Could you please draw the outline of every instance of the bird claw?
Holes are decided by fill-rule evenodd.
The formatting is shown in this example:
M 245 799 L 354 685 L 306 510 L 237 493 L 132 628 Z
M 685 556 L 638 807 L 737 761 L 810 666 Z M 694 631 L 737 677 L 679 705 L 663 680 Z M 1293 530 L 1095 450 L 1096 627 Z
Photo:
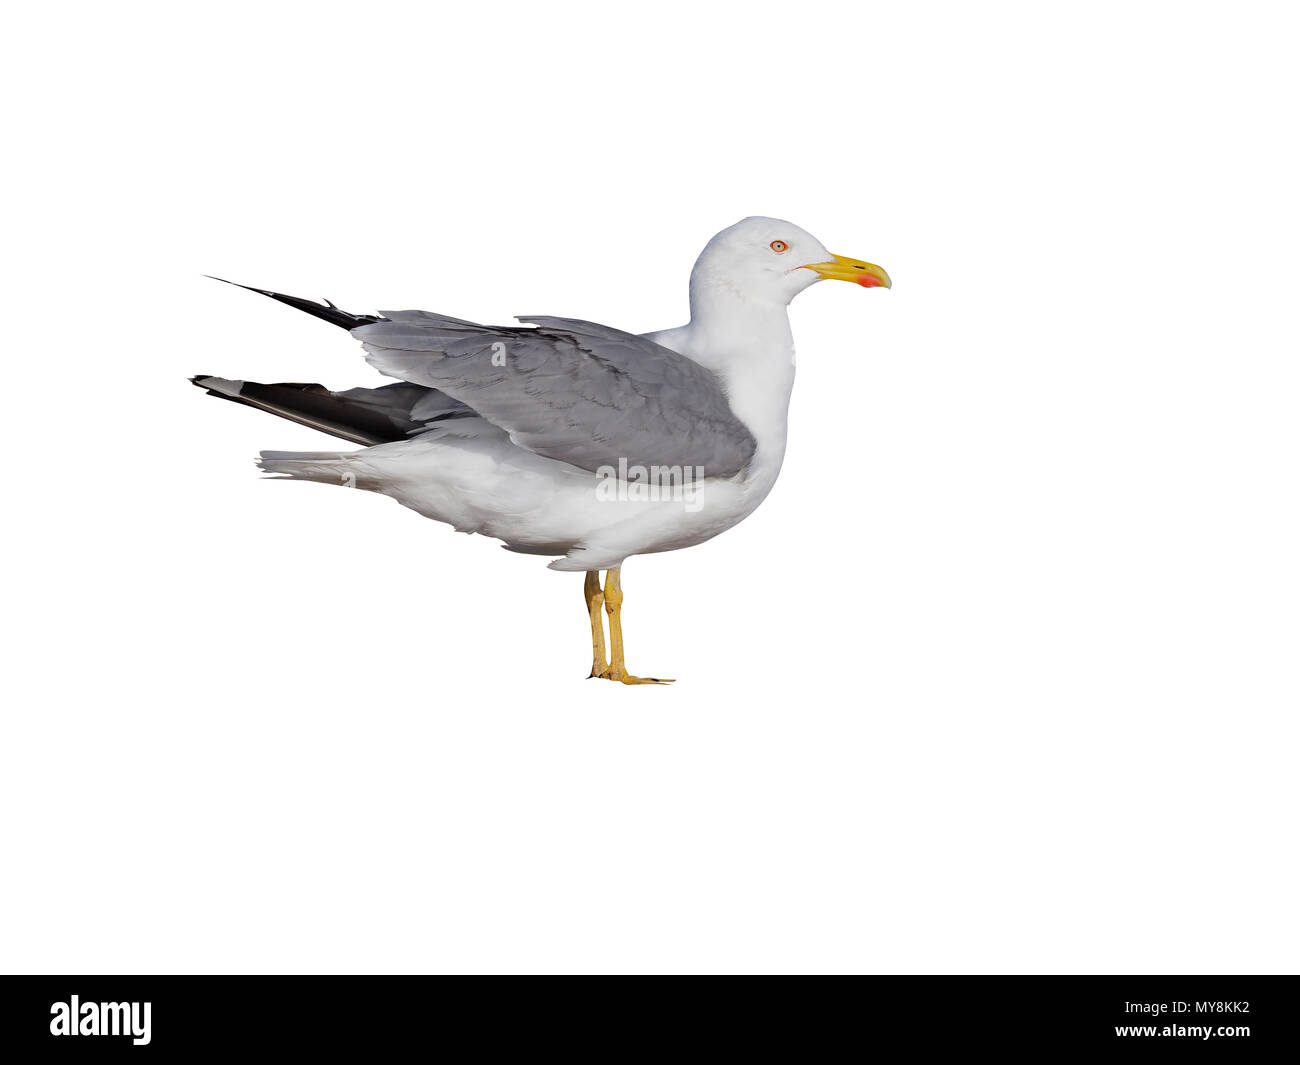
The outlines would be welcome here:
M 651 684 L 664 685 L 675 683 L 674 679 L 664 678 L 640 677 L 630 674 L 624 669 L 610 666 L 599 672 L 593 671 L 590 677 L 618 682 L 629 685 Z

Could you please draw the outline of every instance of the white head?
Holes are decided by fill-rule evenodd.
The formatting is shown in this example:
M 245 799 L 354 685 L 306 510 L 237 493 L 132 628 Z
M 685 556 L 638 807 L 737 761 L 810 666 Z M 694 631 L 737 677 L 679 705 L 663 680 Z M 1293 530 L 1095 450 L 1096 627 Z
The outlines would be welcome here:
M 728 295 L 745 302 L 785 306 L 801 291 L 822 279 L 850 280 L 867 287 L 890 287 L 890 279 L 883 269 L 865 261 L 834 255 L 818 239 L 799 227 L 779 219 L 757 216 L 747 218 L 713 236 L 700 255 L 691 274 L 691 300 L 693 309 Z

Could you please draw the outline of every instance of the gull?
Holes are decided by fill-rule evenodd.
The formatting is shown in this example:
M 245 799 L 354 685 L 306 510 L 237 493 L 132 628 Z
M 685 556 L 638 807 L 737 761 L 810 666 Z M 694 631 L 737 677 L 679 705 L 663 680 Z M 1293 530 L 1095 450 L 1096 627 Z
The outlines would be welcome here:
M 768 495 L 782 467 L 796 358 L 786 307 L 797 294 L 822 279 L 850 281 L 867 288 L 892 286 L 887 272 L 872 263 L 834 254 L 808 232 L 784 220 L 750 216 L 711 238 L 690 273 L 690 323 L 641 336 L 587 321 L 554 317 L 519 317 L 520 326 L 488 326 L 418 309 L 353 315 L 333 305 L 240 285 L 343 328 L 360 341 L 369 364 L 398 383 L 333 392 L 318 384 L 262 383 L 199 375 L 190 380 L 212 395 L 266 411 L 362 446 L 359 451 L 261 452 L 259 467 L 276 478 L 323 482 L 382 493 L 428 518 L 500 540 L 509 551 L 552 557 L 550 569 L 585 573 L 584 600 L 593 642 L 591 676 L 632 685 L 671 682 L 628 672 L 623 641 L 621 567 L 631 556 L 676 550 L 703 543 L 747 518 Z M 606 652 L 602 611 L 609 616 L 609 657 Z

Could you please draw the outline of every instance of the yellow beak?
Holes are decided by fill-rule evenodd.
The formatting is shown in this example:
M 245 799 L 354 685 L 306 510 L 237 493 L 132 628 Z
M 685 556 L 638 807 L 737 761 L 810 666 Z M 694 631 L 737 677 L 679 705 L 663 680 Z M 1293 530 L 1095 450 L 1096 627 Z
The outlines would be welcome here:
M 876 265 L 847 257 L 835 255 L 832 261 L 807 265 L 799 268 L 814 270 L 821 278 L 854 282 L 865 287 L 892 287 L 891 279 L 884 269 Z

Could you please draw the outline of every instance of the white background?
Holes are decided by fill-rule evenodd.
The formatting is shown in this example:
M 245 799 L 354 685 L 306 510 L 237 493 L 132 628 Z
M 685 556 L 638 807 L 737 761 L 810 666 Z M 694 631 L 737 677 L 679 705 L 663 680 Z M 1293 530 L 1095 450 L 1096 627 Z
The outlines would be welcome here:
M 5 16 L 6 671 L 0 754 L 0 966 L 14 971 L 927 972 L 1278 972 L 1297 968 L 1297 312 L 1294 24 L 1282 4 L 493 4 L 34 4 Z M 344 332 L 199 275 L 209 273 L 366 310 L 417 306 L 495 323 L 530 312 L 578 316 L 641 332 L 684 321 L 688 267 L 713 232 L 751 213 L 789 217 L 838 251 L 885 265 L 892 292 L 820 284 L 791 308 L 800 355 L 787 462 L 774 494 L 748 522 L 705 546 L 627 564 L 625 618 L 633 670 L 680 678 L 669 690 L 590 682 L 581 579 L 429 522 L 379 496 L 258 480 L 256 450 L 331 447 L 313 431 L 208 398 L 185 381 L 194 372 L 347 386 L 382 383 Z

